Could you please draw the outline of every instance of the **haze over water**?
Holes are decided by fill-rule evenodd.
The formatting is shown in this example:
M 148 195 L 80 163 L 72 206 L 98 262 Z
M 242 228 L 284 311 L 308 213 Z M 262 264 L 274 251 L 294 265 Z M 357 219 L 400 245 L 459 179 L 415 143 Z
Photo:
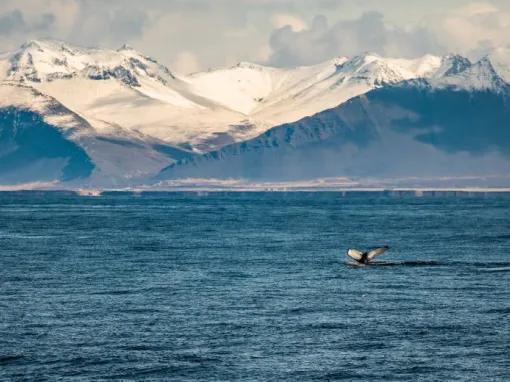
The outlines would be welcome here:
M 381 193 L 181 193 L 105 194 L 96 198 L 56 192 L 0 193 L 0 380 L 158 380 L 199 381 L 240 380 L 260 381 L 399 380 L 463 380 L 510 381 L 510 194 L 449 195 L 416 197 L 409 195 L 392 196 Z M 376 259 L 380 266 L 356 267 L 348 265 L 345 252 L 348 247 L 367 247 L 390 244 L 390 251 Z

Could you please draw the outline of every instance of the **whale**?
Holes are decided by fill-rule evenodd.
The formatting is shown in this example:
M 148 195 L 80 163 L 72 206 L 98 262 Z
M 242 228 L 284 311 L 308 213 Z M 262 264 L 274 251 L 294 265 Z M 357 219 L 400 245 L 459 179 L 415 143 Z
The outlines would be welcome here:
M 390 248 L 386 244 L 385 246 L 379 247 L 374 248 L 368 251 L 363 251 L 356 249 L 352 248 L 348 249 L 346 255 L 353 259 L 361 264 L 368 264 L 377 256 L 385 252 Z

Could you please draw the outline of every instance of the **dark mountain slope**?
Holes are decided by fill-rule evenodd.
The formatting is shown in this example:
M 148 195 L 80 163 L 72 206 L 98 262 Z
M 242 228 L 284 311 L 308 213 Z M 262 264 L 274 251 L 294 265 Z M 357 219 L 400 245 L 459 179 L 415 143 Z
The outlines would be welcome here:
M 507 86 L 497 91 L 473 90 L 462 90 L 452 87 L 435 88 L 424 80 L 407 82 L 374 90 L 362 96 L 357 97 L 337 107 L 303 119 L 295 123 L 278 126 L 251 140 L 231 145 L 205 155 L 180 161 L 161 171 L 158 180 L 185 177 L 199 177 L 220 178 L 239 177 L 251 179 L 282 180 L 315 178 L 325 176 L 376 176 L 380 177 L 415 176 L 457 176 L 510 173 L 510 93 Z

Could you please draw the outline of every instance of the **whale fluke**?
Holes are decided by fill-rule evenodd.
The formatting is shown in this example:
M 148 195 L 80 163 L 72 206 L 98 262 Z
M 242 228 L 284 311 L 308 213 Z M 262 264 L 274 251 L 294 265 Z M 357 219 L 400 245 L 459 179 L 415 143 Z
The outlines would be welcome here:
M 381 247 L 377 247 L 365 252 L 352 248 L 347 250 L 347 256 L 348 256 L 360 263 L 364 264 L 368 264 L 372 259 L 388 250 L 390 246 L 383 246 Z
M 357 261 L 360 261 L 362 257 L 363 253 L 363 252 L 356 249 L 348 249 L 347 253 L 347 257 L 348 256 L 352 258 Z
M 385 252 L 389 249 L 389 246 L 384 246 L 382 247 L 374 248 L 367 253 L 367 256 L 368 260 L 372 260 L 375 257 Z

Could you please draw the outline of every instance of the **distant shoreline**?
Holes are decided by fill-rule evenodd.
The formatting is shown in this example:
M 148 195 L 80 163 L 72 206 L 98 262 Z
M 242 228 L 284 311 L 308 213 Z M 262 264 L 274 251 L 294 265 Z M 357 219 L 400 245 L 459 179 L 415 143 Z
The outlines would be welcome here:
M 102 189 L 68 188 L 2 188 L 0 185 L 0 193 L 36 193 L 40 192 L 49 193 L 73 193 L 80 196 L 99 196 L 104 193 L 130 193 L 134 194 L 149 193 L 258 193 L 285 193 L 314 192 L 321 193 L 325 192 L 338 193 L 374 193 L 390 195 L 409 194 L 414 194 L 414 196 L 423 196 L 433 194 L 482 194 L 486 193 L 499 194 L 510 194 L 510 188 L 374 188 L 315 188 L 283 187 L 253 188 L 245 187 L 235 188 L 195 187 L 155 188 L 106 188 Z

